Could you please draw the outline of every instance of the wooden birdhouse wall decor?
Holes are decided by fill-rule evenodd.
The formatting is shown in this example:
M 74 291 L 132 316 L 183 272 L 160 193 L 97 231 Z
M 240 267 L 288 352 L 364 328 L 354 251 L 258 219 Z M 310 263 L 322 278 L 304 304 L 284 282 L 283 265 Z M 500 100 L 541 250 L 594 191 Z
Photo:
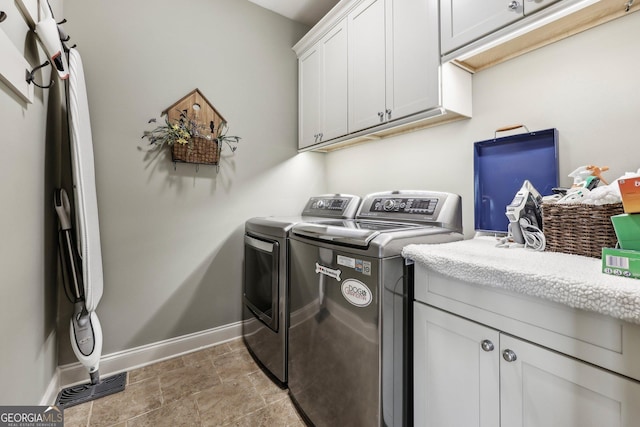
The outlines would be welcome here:
M 143 151 L 158 150 L 165 146 L 170 147 L 173 163 L 180 162 L 202 164 L 219 165 L 220 154 L 224 144 L 234 153 L 241 137 L 227 135 L 228 128 L 226 120 L 204 96 L 199 90 L 195 89 L 163 111 L 164 123 L 158 125 L 155 129 L 144 131 L 142 138 L 148 140 L 148 146 L 138 146 Z M 150 119 L 148 123 L 156 123 L 156 119 Z
M 175 124 L 188 122 L 188 127 L 194 131 L 188 143 L 184 144 L 175 143 L 171 147 L 173 161 L 200 164 L 218 164 L 221 147 L 217 139 L 226 125 L 225 119 L 197 88 L 163 111 L 161 115 L 166 115 L 170 123 Z

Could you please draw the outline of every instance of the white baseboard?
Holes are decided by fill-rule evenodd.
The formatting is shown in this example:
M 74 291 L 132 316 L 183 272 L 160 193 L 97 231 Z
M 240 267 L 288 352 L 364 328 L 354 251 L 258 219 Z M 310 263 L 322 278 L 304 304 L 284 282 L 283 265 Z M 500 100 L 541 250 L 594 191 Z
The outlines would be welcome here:
M 44 369 L 40 374 L 45 375 L 50 372 L 51 377 L 43 395 L 41 397 L 40 405 L 52 405 L 55 401 L 59 388 L 59 379 L 58 368 L 55 366 L 57 358 L 56 356 L 57 352 L 58 339 L 56 331 L 54 327 L 48 335 L 43 347 L 43 350 L 39 353 L 37 365 Z M 45 369 L 45 367 L 48 367 L 52 370 Z
M 138 368 L 168 359 L 220 344 L 241 337 L 242 331 L 242 322 L 235 323 L 166 340 L 106 355 L 100 359 L 100 377 L 106 377 L 118 373 Z M 53 386 L 55 394 L 51 402 L 54 402 L 59 390 L 73 385 L 85 383 L 89 381 L 88 373 L 85 367 L 78 362 L 58 367 L 57 374 L 48 388 L 47 394 Z
M 51 379 L 39 404 L 39 405 L 44 406 L 54 405 L 58 393 L 61 388 L 60 385 L 60 380 L 59 367 L 54 373 L 53 377 Z

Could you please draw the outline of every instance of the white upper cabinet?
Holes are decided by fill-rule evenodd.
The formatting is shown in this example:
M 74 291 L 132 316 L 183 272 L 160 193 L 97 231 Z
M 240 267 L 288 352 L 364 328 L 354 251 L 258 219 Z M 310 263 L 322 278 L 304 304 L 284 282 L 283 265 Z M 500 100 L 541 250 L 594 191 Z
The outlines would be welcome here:
M 323 54 L 321 80 L 321 118 L 320 141 L 326 141 L 338 137 L 347 133 L 347 67 L 348 63 L 347 46 L 347 34 L 346 21 L 343 20 L 326 36 L 321 40 Z
M 481 1 L 465 0 L 441 0 L 441 59 L 443 63 L 452 61 L 470 71 L 477 72 L 593 27 L 640 10 L 640 2 L 603 0 L 485 0 Z
M 441 105 L 439 79 L 440 56 L 437 42 L 439 35 L 438 2 L 433 0 L 394 0 L 388 3 L 387 14 L 388 35 L 386 46 L 387 59 L 386 64 L 386 119 L 395 119 L 406 116 Z
M 299 58 L 299 144 L 300 148 L 312 145 L 316 143 L 320 132 L 320 71 L 321 53 L 318 45 L 306 52 L 303 56 Z
M 299 148 L 326 151 L 351 144 L 389 136 L 408 129 L 416 129 L 471 116 L 471 76 L 469 72 L 450 64 L 440 64 L 438 0 L 342 0 L 313 28 L 293 48 L 299 59 Z
M 443 55 L 450 52 L 496 30 L 520 19 L 524 16 L 523 0 L 441 0 L 441 47 Z
M 438 9 L 437 0 L 365 0 L 348 15 L 349 49 L 349 130 L 355 131 L 411 115 L 439 105 L 439 88 Z
M 351 131 L 367 128 L 383 122 L 386 105 L 386 82 L 385 63 L 386 59 L 385 50 L 386 39 L 385 22 L 385 0 L 365 0 L 348 15 L 349 53 L 349 127 Z
M 554 3 L 560 0 L 524 0 L 524 14 L 525 16 L 535 12 L 548 6 L 553 3 Z
M 311 48 L 299 58 L 299 148 L 304 148 L 346 134 L 347 130 L 347 48 L 346 22 L 343 20 Z

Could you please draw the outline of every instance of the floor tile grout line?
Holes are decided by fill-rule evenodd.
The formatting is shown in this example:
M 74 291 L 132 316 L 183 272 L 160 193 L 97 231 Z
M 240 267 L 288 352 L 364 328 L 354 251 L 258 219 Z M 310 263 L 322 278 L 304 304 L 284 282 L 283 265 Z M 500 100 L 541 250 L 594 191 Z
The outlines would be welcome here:
M 89 407 L 89 409 L 87 418 L 86 423 L 86 427 L 90 427 L 90 422 L 93 410 L 93 401 L 91 401 Z

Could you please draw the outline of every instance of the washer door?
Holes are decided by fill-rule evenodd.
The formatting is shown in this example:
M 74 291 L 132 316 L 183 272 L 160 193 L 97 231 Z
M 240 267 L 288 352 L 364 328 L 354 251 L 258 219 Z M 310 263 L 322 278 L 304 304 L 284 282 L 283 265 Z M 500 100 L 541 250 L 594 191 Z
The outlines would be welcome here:
M 253 313 L 259 319 L 274 331 L 278 332 L 278 303 L 279 299 L 278 286 L 280 244 L 276 241 L 259 239 L 246 234 L 244 239 L 245 245 L 244 282 L 243 298 L 245 304 Z

